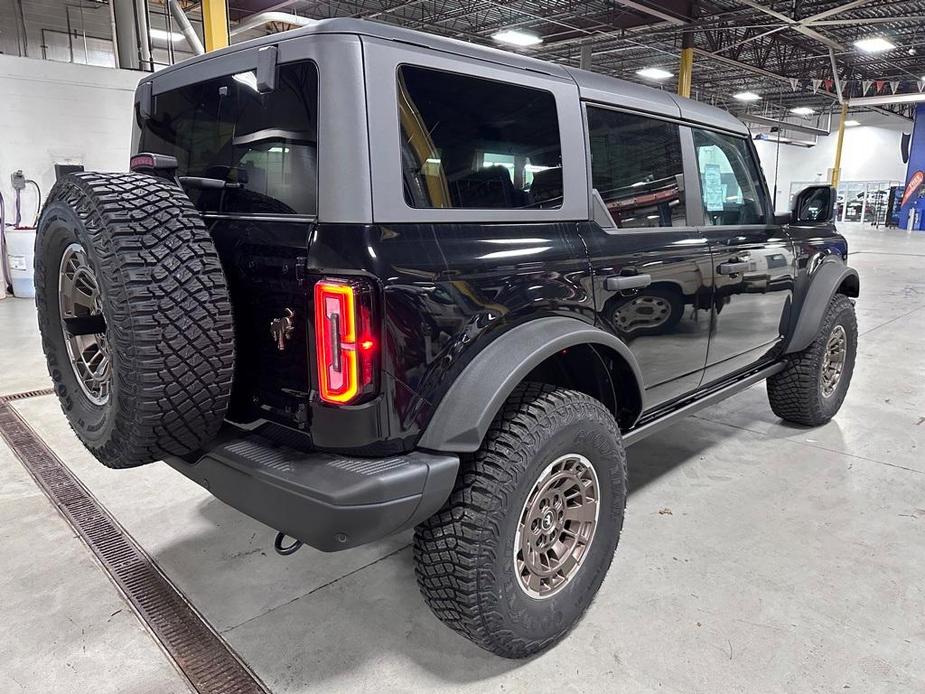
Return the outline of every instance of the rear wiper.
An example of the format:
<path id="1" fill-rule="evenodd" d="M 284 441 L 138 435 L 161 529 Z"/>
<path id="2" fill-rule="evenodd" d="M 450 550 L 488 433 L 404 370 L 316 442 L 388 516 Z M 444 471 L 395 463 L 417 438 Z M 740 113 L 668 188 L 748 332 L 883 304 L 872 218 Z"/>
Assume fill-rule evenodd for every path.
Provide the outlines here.
<path id="1" fill-rule="evenodd" d="M 182 186 L 198 189 L 240 189 L 245 186 L 241 183 L 230 182 L 221 179 L 204 177 L 190 176 L 179 176 L 178 180 Z"/>

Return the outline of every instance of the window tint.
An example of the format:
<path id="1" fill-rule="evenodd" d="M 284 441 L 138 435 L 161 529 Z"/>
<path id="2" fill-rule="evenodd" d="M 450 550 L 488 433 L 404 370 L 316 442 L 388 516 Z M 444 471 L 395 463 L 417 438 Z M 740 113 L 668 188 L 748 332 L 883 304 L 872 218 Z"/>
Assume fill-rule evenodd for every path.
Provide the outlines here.
<path id="1" fill-rule="evenodd" d="M 417 208 L 559 208 L 563 196 L 560 140 L 554 96 L 546 91 L 418 67 L 403 66 L 399 69 L 398 83 L 403 183 L 407 205 Z"/>
<path id="2" fill-rule="evenodd" d="M 597 189 L 618 227 L 623 228 L 683 226 L 687 223 L 683 191 L 683 167 L 678 125 L 645 117 L 604 109 L 588 107 L 588 119 L 592 169 L 592 186 Z"/>
<path id="3" fill-rule="evenodd" d="M 222 190 L 187 189 L 191 197 L 201 210 L 248 213 L 314 214 L 317 210 L 317 70 L 313 63 L 303 62 L 279 66 L 276 90 L 266 94 L 257 93 L 255 72 L 249 71 L 179 88 L 155 96 L 155 114 L 143 125 L 139 150 L 171 155 L 178 159 L 178 175 L 215 178 L 236 183 L 239 187 Z"/>
<path id="4" fill-rule="evenodd" d="M 754 161 L 747 140 L 712 132 L 694 129 L 693 133 L 701 184 L 701 190 L 706 224 L 719 225 L 735 225 L 760 224 L 765 222 L 766 207 L 760 182 L 759 170 Z"/>

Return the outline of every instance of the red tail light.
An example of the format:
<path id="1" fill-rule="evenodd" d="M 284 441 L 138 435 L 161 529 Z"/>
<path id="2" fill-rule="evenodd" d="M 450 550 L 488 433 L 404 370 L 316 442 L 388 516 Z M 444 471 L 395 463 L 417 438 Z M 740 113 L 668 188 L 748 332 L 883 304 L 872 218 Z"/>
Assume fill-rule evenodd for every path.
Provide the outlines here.
<path id="1" fill-rule="evenodd" d="M 360 283 L 335 280 L 323 280 L 316 283 L 314 291 L 315 321 L 315 332 L 319 393 L 322 400 L 334 404 L 349 404 L 374 391 L 375 377 L 376 339 L 373 332 L 371 294 L 368 288 Z"/>

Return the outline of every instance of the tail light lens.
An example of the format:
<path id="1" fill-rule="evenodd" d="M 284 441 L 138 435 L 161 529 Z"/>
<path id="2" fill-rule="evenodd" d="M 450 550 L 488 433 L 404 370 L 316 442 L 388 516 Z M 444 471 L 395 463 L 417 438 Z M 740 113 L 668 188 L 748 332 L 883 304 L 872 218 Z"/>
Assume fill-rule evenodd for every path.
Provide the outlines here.
<path id="1" fill-rule="evenodd" d="M 314 290 L 315 332 L 319 393 L 322 400 L 334 404 L 353 404 L 375 392 L 377 341 L 373 328 L 373 307 L 371 287 L 362 282 L 325 279 L 316 283 Z"/>

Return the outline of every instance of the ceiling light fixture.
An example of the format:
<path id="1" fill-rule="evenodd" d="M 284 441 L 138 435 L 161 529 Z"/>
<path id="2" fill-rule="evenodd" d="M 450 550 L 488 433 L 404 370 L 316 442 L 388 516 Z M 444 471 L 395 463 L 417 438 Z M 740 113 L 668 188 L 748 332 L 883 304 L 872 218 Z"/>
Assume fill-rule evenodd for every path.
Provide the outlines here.
<path id="1" fill-rule="evenodd" d="M 743 91 L 733 95 L 733 98 L 745 102 L 753 102 L 761 99 L 761 96 L 759 94 L 749 91 Z"/>
<path id="2" fill-rule="evenodd" d="M 498 42 L 521 47 L 532 46 L 542 43 L 542 38 L 534 34 L 517 30 L 502 30 L 492 35 L 492 39 Z"/>
<path id="3" fill-rule="evenodd" d="M 804 107 L 799 107 L 791 108 L 790 112 L 797 115 L 806 116 L 811 115 L 816 112 L 812 108 L 803 106 Z"/>
<path id="4" fill-rule="evenodd" d="M 636 74 L 646 79 L 659 81 L 667 79 L 673 76 L 672 73 L 663 69 L 654 67 L 650 67 L 648 68 L 644 68 L 636 71 Z"/>
<path id="5" fill-rule="evenodd" d="M 861 125 L 860 121 L 854 120 L 846 120 L 843 124 L 847 127 L 853 127 Z"/>
<path id="6" fill-rule="evenodd" d="M 184 38 L 182 34 L 174 32 L 170 32 L 156 28 L 149 29 L 149 34 L 151 38 L 156 40 L 174 43 L 176 43 L 183 40 Z"/>
<path id="7" fill-rule="evenodd" d="M 853 45 L 860 50 L 867 53 L 882 53 L 894 49 L 895 45 L 889 41 L 881 37 L 872 37 L 855 41 Z"/>

